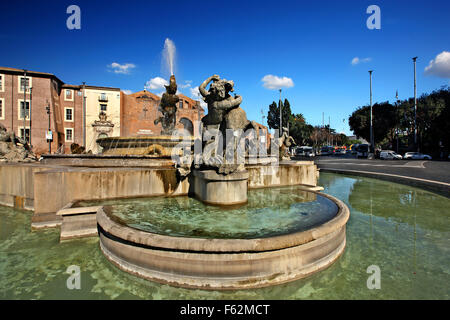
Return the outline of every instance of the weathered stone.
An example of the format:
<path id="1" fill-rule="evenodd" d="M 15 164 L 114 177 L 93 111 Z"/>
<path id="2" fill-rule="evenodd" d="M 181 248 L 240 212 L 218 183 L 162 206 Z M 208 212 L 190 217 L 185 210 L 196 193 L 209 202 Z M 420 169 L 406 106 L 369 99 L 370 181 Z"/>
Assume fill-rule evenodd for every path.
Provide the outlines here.
<path id="1" fill-rule="evenodd" d="M 0 158 L 4 160 L 9 161 L 15 162 L 27 160 L 28 161 L 37 160 L 36 156 L 32 152 L 28 144 L 24 140 L 20 138 L 15 136 L 13 132 L 8 133 L 4 125 L 0 125 Z"/>
<path id="2" fill-rule="evenodd" d="M 238 152 L 238 144 L 236 140 L 232 145 L 226 145 L 226 140 L 227 130 L 231 130 L 234 132 L 244 131 L 250 128 L 259 129 L 259 125 L 248 120 L 245 112 L 240 106 L 243 97 L 236 95 L 233 98 L 229 93 L 234 91 L 234 82 L 222 79 L 217 75 L 213 75 L 204 81 L 199 87 L 199 91 L 208 105 L 208 113 L 202 120 L 204 130 L 203 137 L 208 131 L 208 135 L 214 135 L 213 131 L 218 129 L 224 138 L 222 142 L 207 138 L 202 150 L 208 149 L 213 144 L 222 143 L 223 148 L 218 148 L 223 152 L 220 154 L 210 153 L 204 153 L 202 157 L 202 161 L 207 167 L 215 169 L 219 173 L 227 175 L 245 168 L 237 162 Z M 230 159 L 233 163 L 228 163 L 222 159 Z M 232 154 L 234 158 L 227 157 L 226 154 Z M 208 92 L 206 88 L 209 83 L 211 83 Z"/>
<path id="3" fill-rule="evenodd" d="M 281 137 L 279 139 L 279 146 L 280 150 L 279 155 L 281 160 L 290 160 L 289 152 L 289 148 L 292 144 L 296 145 L 295 141 L 292 137 L 288 135 L 288 129 L 285 127 L 283 127 L 283 133 Z"/>
<path id="4" fill-rule="evenodd" d="M 154 122 L 155 125 L 161 122 L 162 128 L 161 135 L 171 135 L 175 129 L 176 121 L 177 103 L 179 102 L 179 98 L 176 94 L 177 90 L 177 86 L 175 76 L 171 74 L 169 86 L 165 86 L 166 88 L 166 93 L 164 93 L 161 99 L 160 105 L 158 109 L 162 114 L 162 116 L 156 119 Z"/>

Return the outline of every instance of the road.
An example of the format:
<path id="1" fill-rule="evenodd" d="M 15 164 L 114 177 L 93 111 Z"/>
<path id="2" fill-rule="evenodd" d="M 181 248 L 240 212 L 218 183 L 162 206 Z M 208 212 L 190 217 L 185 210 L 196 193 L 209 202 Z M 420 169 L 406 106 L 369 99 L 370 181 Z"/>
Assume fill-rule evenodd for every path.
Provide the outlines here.
<path id="1" fill-rule="evenodd" d="M 374 172 L 392 174 L 417 178 L 442 182 L 446 183 L 450 183 L 450 161 L 407 160 L 381 160 L 377 159 L 373 160 L 351 158 L 346 156 L 320 156 L 314 158 L 314 161 L 319 168 L 326 169 L 336 169 L 353 170 Z"/>

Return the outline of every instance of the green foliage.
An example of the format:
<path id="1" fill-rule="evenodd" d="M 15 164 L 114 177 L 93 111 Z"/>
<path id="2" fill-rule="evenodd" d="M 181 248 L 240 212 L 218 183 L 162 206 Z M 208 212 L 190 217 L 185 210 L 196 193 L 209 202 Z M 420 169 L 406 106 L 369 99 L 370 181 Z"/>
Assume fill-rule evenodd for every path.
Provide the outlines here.
<path id="1" fill-rule="evenodd" d="M 341 145 L 345 144 L 349 139 L 343 134 L 337 135 L 335 129 L 329 128 L 327 124 L 326 128 L 314 127 L 307 123 L 302 113 L 292 114 L 291 107 L 289 102 L 286 98 L 282 104 L 282 122 L 283 127 L 289 127 L 289 133 L 295 140 L 298 146 L 303 145 L 311 145 L 315 147 L 318 147 L 327 143 L 334 142 Z M 269 128 L 274 129 L 279 129 L 279 103 L 273 102 L 269 106 L 268 118 L 267 118 Z"/>
<path id="2" fill-rule="evenodd" d="M 447 85 L 440 89 L 436 90 L 429 94 L 422 95 L 417 101 L 417 127 L 418 149 L 423 152 L 438 155 L 444 149 L 446 152 L 450 151 L 450 89 Z M 392 147 L 397 144 L 395 142 L 396 136 L 396 129 L 398 128 L 400 132 L 400 138 L 401 144 L 405 146 L 403 151 L 411 150 L 415 150 L 414 143 L 414 98 L 400 101 L 394 105 L 385 102 L 373 105 L 373 119 L 374 139 L 375 143 L 383 146 Z M 349 119 L 349 124 L 351 129 L 357 135 L 369 141 L 370 139 L 370 118 L 369 114 L 370 110 L 370 106 L 363 106 L 357 108 L 352 114 Z M 443 149 L 439 145 L 442 141 Z"/>

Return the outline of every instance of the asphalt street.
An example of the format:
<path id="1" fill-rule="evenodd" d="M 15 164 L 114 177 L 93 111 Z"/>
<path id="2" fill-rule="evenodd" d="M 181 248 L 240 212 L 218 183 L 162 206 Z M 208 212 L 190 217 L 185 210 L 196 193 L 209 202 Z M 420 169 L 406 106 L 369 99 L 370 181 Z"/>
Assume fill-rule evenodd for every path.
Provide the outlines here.
<path id="1" fill-rule="evenodd" d="M 374 172 L 392 174 L 417 178 L 442 182 L 446 183 L 450 183 L 450 161 L 420 160 L 381 160 L 377 159 L 371 160 L 350 158 L 346 156 L 319 156 L 308 160 L 314 160 L 319 169 L 336 169 L 353 170 Z"/>

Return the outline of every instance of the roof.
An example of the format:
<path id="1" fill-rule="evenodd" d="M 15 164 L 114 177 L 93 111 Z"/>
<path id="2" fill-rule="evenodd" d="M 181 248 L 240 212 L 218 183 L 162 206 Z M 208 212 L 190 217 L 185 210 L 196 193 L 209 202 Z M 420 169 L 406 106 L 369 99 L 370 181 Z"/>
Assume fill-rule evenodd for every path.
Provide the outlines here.
<path id="1" fill-rule="evenodd" d="M 144 89 L 144 90 L 139 91 L 128 95 L 124 93 L 124 94 L 128 96 L 137 98 L 145 95 L 155 100 L 160 100 L 161 98 L 153 93 L 148 91 Z"/>
<path id="2" fill-rule="evenodd" d="M 32 76 L 39 76 L 47 78 L 54 78 L 60 82 L 63 83 L 65 83 L 58 78 L 54 74 L 41 72 L 33 71 L 24 69 L 20 69 L 7 67 L 0 67 L 0 72 L 4 72 L 16 74 L 24 74 L 25 70 L 26 70 L 27 75 Z"/>
<path id="3" fill-rule="evenodd" d="M 84 85 L 85 89 L 93 89 L 104 90 L 117 91 L 121 91 L 121 89 L 120 88 L 106 87 L 102 86 L 98 86 Z"/>

